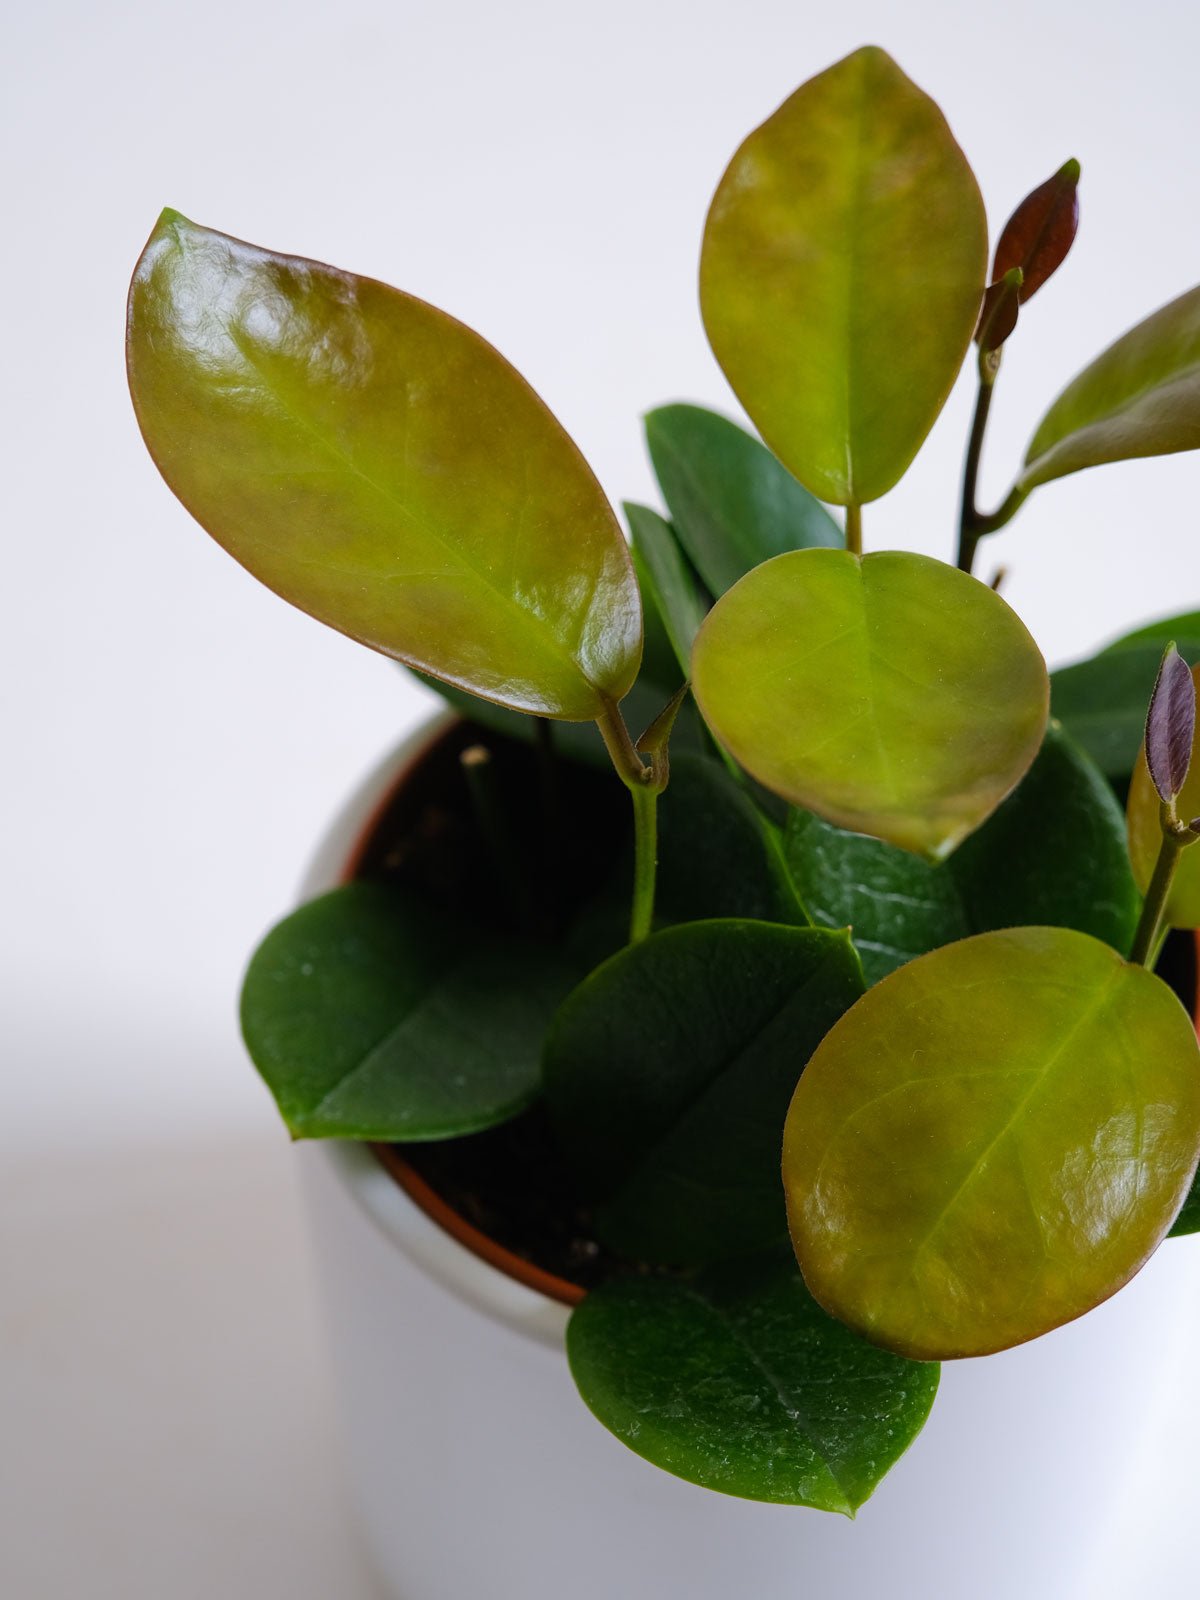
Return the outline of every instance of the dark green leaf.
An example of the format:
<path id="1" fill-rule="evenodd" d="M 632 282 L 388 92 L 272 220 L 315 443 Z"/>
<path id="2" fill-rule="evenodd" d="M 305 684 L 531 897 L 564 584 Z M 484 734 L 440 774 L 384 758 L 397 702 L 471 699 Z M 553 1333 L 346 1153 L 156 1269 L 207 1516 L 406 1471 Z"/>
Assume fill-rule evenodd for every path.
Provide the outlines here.
<path id="1" fill-rule="evenodd" d="M 687 1282 L 662 1278 L 613 1282 L 591 1293 L 572 1315 L 567 1334 L 568 1359 L 582 1397 L 600 1421 L 637 1454 L 675 1475 L 714 1490 L 755 1500 L 808 1506 L 853 1515 L 920 1431 L 936 1395 L 939 1367 L 906 1361 L 870 1346 L 820 1310 L 807 1292 L 793 1262 L 773 1258 L 727 1264 Z"/>
<path id="2" fill-rule="evenodd" d="M 850 926 L 870 984 L 916 956 L 970 934 L 1016 925 L 1059 925 L 1090 933 L 1126 954 L 1136 924 L 1139 902 L 1126 854 L 1124 817 L 1107 782 L 1062 730 L 1052 725 L 1037 760 L 1014 794 L 944 863 L 934 866 L 878 840 L 840 830 L 805 812 L 792 812 L 785 831 L 785 851 L 794 879 L 815 921 L 831 927 Z"/>
<path id="3" fill-rule="evenodd" d="M 687 751 L 672 754 L 670 783 L 659 801 L 658 909 L 664 921 L 679 922 L 726 917 L 805 925 L 810 921 L 798 897 L 784 857 L 780 832 L 764 817 L 737 781 L 716 761 Z"/>
<path id="4" fill-rule="evenodd" d="M 635 560 L 643 580 L 643 594 L 648 591 L 661 618 L 679 667 L 684 676 L 688 675 L 692 642 L 710 606 L 710 599 L 679 545 L 671 525 L 649 508 L 626 502 L 623 507 L 631 530 Z"/>
<path id="5" fill-rule="evenodd" d="M 1175 638 L 1180 653 L 1190 666 L 1200 662 L 1200 630 L 1189 637 L 1184 631 L 1167 633 L 1160 641 L 1153 629 L 1166 623 L 1145 628 L 1088 660 L 1059 669 L 1051 675 L 1051 712 L 1111 781 L 1120 784 L 1127 782 L 1138 758 L 1144 735 L 1147 708 L 1166 641 Z"/>
<path id="6" fill-rule="evenodd" d="M 653 683 L 666 692 L 678 681 L 680 674 L 678 658 L 663 612 L 661 601 L 650 570 L 640 550 L 634 545 L 631 552 L 642 600 L 643 622 L 643 653 L 639 681 Z"/>
<path id="7" fill-rule="evenodd" d="M 759 440 L 723 416 L 695 405 L 675 404 L 649 412 L 644 423 L 653 465 L 680 541 L 712 594 L 719 597 L 750 569 L 785 551 L 813 547 L 837 547 L 845 544 L 841 529 L 824 508 Z"/>
<path id="8" fill-rule="evenodd" d="M 601 1238 L 630 1259 L 679 1266 L 702 1264 L 771 1244 L 786 1233 L 778 1166 L 780 1131 L 791 1092 L 807 1058 L 832 1023 L 862 991 L 861 970 L 847 935 L 727 919 L 688 924 L 666 930 L 617 954 L 575 990 L 556 1017 L 545 1050 L 545 1082 L 549 1110 L 588 1192 L 599 1203 L 595 1221 Z"/>
<path id="9" fill-rule="evenodd" d="M 523 1109 L 539 1092 L 541 1043 L 554 1010 L 581 970 L 556 948 L 452 922 L 397 889 L 359 883 L 341 887 L 300 908 L 269 933 L 249 965 L 242 996 L 242 1026 L 248 1049 L 294 1136 L 383 1140 L 432 1139 L 473 1132 L 505 1120 Z"/>
<path id="10" fill-rule="evenodd" d="M 1157 643 L 1162 647 L 1172 640 L 1177 641 L 1181 638 L 1194 640 L 1200 649 L 1200 612 L 1192 611 L 1153 621 L 1123 635 L 1105 648 L 1105 653 L 1119 651 L 1130 647 L 1147 643 Z"/>
<path id="11" fill-rule="evenodd" d="M 1200 1173 L 1194 1180 L 1188 1195 L 1171 1228 L 1170 1235 L 1176 1237 L 1200 1232 Z"/>

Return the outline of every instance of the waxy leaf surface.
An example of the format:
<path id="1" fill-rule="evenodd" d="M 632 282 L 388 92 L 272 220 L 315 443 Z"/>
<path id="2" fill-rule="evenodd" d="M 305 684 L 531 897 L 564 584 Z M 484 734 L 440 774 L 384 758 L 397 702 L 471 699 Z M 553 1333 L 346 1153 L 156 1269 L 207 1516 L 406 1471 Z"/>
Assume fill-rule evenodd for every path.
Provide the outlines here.
<path id="1" fill-rule="evenodd" d="M 986 280 L 986 220 L 976 180 L 938 108 L 881 49 L 860 49 L 798 89 L 737 151 L 717 190 L 706 223 L 700 278 L 702 312 L 713 351 L 746 411 L 774 453 L 820 500 L 835 504 L 863 503 L 881 496 L 900 479 L 942 408 L 974 333 Z"/>
<path id="2" fill-rule="evenodd" d="M 720 596 L 750 569 L 781 553 L 794 549 L 844 546 L 844 535 L 827 511 L 759 440 L 725 417 L 697 406 L 679 403 L 651 411 L 645 419 L 646 435 L 655 472 L 680 540 L 711 593 Z"/>
<path id="3" fill-rule="evenodd" d="M 1047 412 L 1028 447 L 1019 485 L 1027 490 L 1073 472 L 1108 462 L 1179 452 L 1200 447 L 1200 286 L 1184 294 L 1129 331 L 1072 381 Z"/>
<path id="4" fill-rule="evenodd" d="M 936 866 L 876 839 L 839 829 L 806 812 L 792 811 L 785 830 L 785 853 L 804 903 L 817 924 L 850 929 L 870 984 L 919 955 L 975 933 L 1013 926 L 1036 924 L 1069 927 L 1095 936 L 1126 955 L 1141 906 L 1127 857 L 1124 817 L 1109 785 L 1093 764 L 1054 723 L 1035 762 L 1017 789 L 948 860 Z"/>
<path id="5" fill-rule="evenodd" d="M 1200 1147 L 1200 1053 L 1191 1021 L 1165 983 L 1086 935 L 1064 929 L 1028 928 L 979 935 L 925 955 L 882 980 L 832 1028 L 800 1079 L 785 1125 L 784 1176 L 793 1241 L 808 1287 L 824 1307 L 872 1340 L 907 1356 L 936 1359 L 985 1354 L 1023 1342 L 1086 1312 L 1120 1288 L 1144 1263 L 1168 1230 L 1189 1188 Z"/>
<path id="6" fill-rule="evenodd" d="M 920 1431 L 937 1393 L 938 1366 L 906 1361 L 869 1345 L 823 1312 L 809 1296 L 792 1260 L 772 1257 L 713 1268 L 687 1281 L 661 1278 L 612 1282 L 591 1293 L 573 1313 L 567 1334 L 568 1359 L 581 1395 L 596 1417 L 638 1455 L 679 1477 L 723 1493 L 761 1501 L 807 1506 L 852 1516 Z"/>
<path id="7" fill-rule="evenodd" d="M 1162 844 L 1161 805 L 1143 750 L 1134 769 L 1127 800 L 1127 818 L 1129 853 L 1136 881 L 1143 894 L 1149 886 Z M 1183 850 L 1179 857 L 1166 901 L 1165 916 L 1169 926 L 1200 929 L 1200 847 L 1199 843 Z M 1176 810 L 1180 820 L 1185 823 L 1200 815 L 1200 761 L 1193 750 L 1191 765 L 1176 802 Z M 1200 685 L 1200 665 L 1191 672 L 1194 684 Z"/>
<path id="8" fill-rule="evenodd" d="M 745 921 L 719 920 L 672 927 L 617 954 L 577 987 L 559 1012 L 546 1043 L 545 1086 L 548 1109 L 587 1194 L 596 1201 L 597 1234 L 611 1247 L 635 1261 L 683 1268 L 734 1256 L 787 1239 L 778 1165 L 780 1131 L 797 1074 L 833 1022 L 862 993 L 861 969 L 846 934 Z"/>
<path id="9" fill-rule="evenodd" d="M 563 951 L 508 935 L 499 937 L 444 918 L 422 902 L 396 889 L 360 883 L 341 887 L 300 908 L 269 933 L 249 965 L 242 996 L 242 1028 L 250 1053 L 294 1136 L 385 1140 L 436 1139 L 478 1131 L 515 1115 L 537 1096 L 543 1037 L 555 1009 L 581 970 Z"/>
<path id="10" fill-rule="evenodd" d="M 945 564 L 914 554 L 887 552 L 858 557 L 845 551 L 811 550 L 778 557 L 752 572 L 717 602 L 698 635 L 693 654 L 693 688 L 707 723 L 751 774 L 774 792 L 838 825 L 881 838 L 934 860 L 941 859 L 990 814 L 1031 765 L 1043 738 L 1049 687 L 1040 653 L 1021 621 L 993 591 Z"/>
<path id="11" fill-rule="evenodd" d="M 170 487 L 216 540 L 270 588 L 329 625 L 394 658 L 506 706 L 569 720 L 591 720 L 633 683 L 641 648 L 640 604 L 627 546 L 594 476 L 565 432 L 521 376 L 477 334 L 437 309 L 373 280 L 243 244 L 165 211 L 138 264 L 130 291 L 127 347 L 131 391 L 146 444 Z"/>

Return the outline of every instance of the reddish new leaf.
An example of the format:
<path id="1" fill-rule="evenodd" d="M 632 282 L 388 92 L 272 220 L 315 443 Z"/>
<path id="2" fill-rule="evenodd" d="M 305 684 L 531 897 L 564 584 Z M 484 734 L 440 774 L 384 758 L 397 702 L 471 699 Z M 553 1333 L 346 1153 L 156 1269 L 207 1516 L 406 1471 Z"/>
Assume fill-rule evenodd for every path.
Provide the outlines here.
<path id="1" fill-rule="evenodd" d="M 1146 726 L 1145 741 L 1147 764 L 1156 791 L 1164 803 L 1173 803 L 1181 792 L 1189 770 L 1195 728 L 1196 694 L 1192 673 L 1172 642 L 1164 653 L 1150 703 Z"/>
<path id="2" fill-rule="evenodd" d="M 1020 267 L 1014 267 L 989 287 L 984 296 L 975 338 L 985 353 L 999 349 L 1014 331 L 1017 323 L 1023 276 Z"/>
<path id="3" fill-rule="evenodd" d="M 1019 297 L 1022 304 L 1027 301 L 1060 266 L 1071 248 L 1078 226 L 1078 184 L 1080 169 L 1079 162 L 1073 159 L 1065 163 L 1052 177 L 1029 194 L 1018 206 L 1002 231 L 996 250 L 992 279 L 999 280 L 1014 267 L 1022 269 L 1023 281 Z"/>

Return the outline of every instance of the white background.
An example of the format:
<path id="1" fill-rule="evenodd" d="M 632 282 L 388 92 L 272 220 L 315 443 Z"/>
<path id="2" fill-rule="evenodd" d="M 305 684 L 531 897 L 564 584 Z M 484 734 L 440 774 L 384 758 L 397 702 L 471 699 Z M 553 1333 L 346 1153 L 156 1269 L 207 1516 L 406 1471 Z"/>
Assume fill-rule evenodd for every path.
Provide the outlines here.
<path id="1" fill-rule="evenodd" d="M 2 1199 L 10 1239 L 0 1289 L 18 1434 L 0 1426 L 5 1482 L 0 1508 L 0 1587 L 16 1596 L 145 1595 L 353 1593 L 319 1457 L 327 1424 L 281 1131 L 239 1048 L 233 1011 L 241 965 L 263 928 L 287 908 L 310 846 L 342 794 L 428 703 L 397 669 L 298 615 L 247 579 L 173 502 L 142 448 L 123 387 L 122 307 L 130 269 L 162 205 L 242 237 L 372 274 L 439 303 L 482 331 L 523 370 L 574 435 L 613 497 L 653 497 L 637 419 L 648 406 L 685 397 L 736 410 L 704 342 L 693 289 L 700 228 L 710 192 L 737 142 L 803 79 L 862 42 L 882 42 L 941 104 L 978 173 L 995 229 L 1021 195 L 1073 153 L 1084 163 L 1077 254 L 1028 310 L 1001 377 L 984 477 L 986 500 L 1001 495 L 1042 407 L 1099 347 L 1200 276 L 1196 10 L 1191 0 L 1008 0 L 1005 5 L 727 0 L 314 3 L 42 3 L 7 15 L 0 106 L 3 157 L 2 618 Z M 1107 468 L 1044 488 L 983 557 L 1010 565 L 1009 598 L 1057 662 L 1146 617 L 1200 604 L 1199 457 Z M 865 542 L 948 555 L 971 386 L 963 381 L 906 482 L 866 514 Z M 220 1553 L 207 1578 L 136 1580 L 134 1526 L 152 1523 L 164 1555 L 195 1558 L 197 1505 Z M 54 1519 L 90 1493 L 112 1545 Z M 219 1354 L 199 1361 L 196 1272 Z M 244 1484 L 227 1467 L 251 1437 L 264 1458 Z M 244 1299 L 278 1385 L 239 1333 Z"/>

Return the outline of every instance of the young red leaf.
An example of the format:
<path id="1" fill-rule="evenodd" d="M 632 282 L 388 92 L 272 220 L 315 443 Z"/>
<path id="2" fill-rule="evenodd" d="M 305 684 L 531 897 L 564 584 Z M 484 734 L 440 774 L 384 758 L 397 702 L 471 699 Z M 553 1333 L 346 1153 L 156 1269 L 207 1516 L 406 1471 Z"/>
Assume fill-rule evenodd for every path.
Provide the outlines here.
<path id="1" fill-rule="evenodd" d="M 1014 267 L 989 286 L 984 296 L 975 338 L 984 352 L 991 352 L 999 349 L 1010 336 L 1017 324 L 1023 277 L 1021 267 Z"/>
<path id="2" fill-rule="evenodd" d="M 1195 726 L 1196 696 L 1192 673 L 1172 642 L 1164 653 L 1150 703 L 1146 726 L 1145 743 L 1148 768 L 1157 793 L 1164 803 L 1173 803 L 1182 790 L 1190 765 Z"/>
<path id="3" fill-rule="evenodd" d="M 1078 227 L 1078 201 L 1077 188 L 1080 172 L 1079 162 L 1073 159 L 1065 163 L 1051 178 L 1034 190 L 1019 204 L 1002 231 L 996 250 L 992 279 L 999 280 L 1013 267 L 1020 267 L 1023 273 L 1020 302 L 1026 302 L 1060 266 L 1071 248 Z"/>

